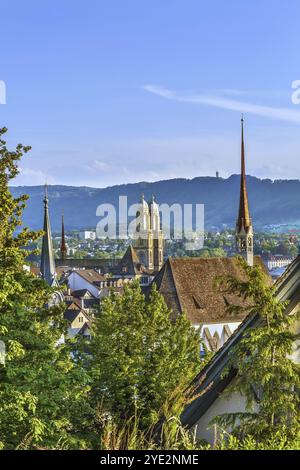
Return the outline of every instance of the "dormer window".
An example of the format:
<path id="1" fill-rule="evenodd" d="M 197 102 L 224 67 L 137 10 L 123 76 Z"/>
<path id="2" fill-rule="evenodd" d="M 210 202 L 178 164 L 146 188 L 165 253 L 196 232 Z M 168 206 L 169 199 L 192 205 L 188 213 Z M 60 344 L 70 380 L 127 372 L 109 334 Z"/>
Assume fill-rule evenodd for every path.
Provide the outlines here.
<path id="1" fill-rule="evenodd" d="M 193 299 L 194 304 L 197 310 L 198 309 L 203 309 L 205 308 L 203 304 L 193 295 L 192 297 Z"/>

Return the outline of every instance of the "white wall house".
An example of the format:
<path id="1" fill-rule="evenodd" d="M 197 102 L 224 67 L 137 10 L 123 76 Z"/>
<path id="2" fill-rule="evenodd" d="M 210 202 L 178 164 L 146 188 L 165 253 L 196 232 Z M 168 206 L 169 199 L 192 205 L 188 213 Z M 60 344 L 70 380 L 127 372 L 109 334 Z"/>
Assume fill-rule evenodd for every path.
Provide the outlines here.
<path id="1" fill-rule="evenodd" d="M 91 280 L 89 281 L 86 274 L 90 270 L 85 270 L 84 276 L 83 276 L 81 271 L 77 270 L 79 271 L 72 271 L 69 275 L 67 279 L 68 286 L 72 291 L 75 290 L 80 290 L 85 289 L 89 290 L 94 297 L 99 298 L 101 292 L 101 288 L 92 283 L 95 277 L 91 276 Z"/>

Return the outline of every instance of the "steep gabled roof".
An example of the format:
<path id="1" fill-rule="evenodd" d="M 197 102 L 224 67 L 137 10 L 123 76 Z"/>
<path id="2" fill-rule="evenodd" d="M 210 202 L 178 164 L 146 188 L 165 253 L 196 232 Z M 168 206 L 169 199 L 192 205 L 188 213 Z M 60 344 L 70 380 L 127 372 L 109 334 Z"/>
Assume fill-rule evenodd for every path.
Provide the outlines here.
<path id="1" fill-rule="evenodd" d="M 69 273 L 73 273 L 73 272 L 77 274 L 87 281 L 92 284 L 94 284 L 98 282 L 102 282 L 107 280 L 107 276 L 96 271 L 97 270 L 91 269 L 84 269 L 80 270 L 72 271 Z"/>
<path id="2" fill-rule="evenodd" d="M 64 314 L 64 318 L 67 320 L 71 323 L 80 315 L 83 315 L 87 321 L 90 320 L 90 319 L 86 312 L 82 310 L 71 309 L 67 309 Z"/>
<path id="3" fill-rule="evenodd" d="M 244 276 L 238 263 L 236 258 L 232 257 L 228 258 L 199 258 L 169 258 L 154 279 L 159 291 L 163 296 L 169 308 L 173 310 L 174 314 L 186 313 L 187 317 L 193 324 L 241 321 L 245 318 L 246 313 L 242 312 L 234 317 L 228 313 L 226 307 L 229 303 L 239 305 L 243 304 L 241 300 L 238 296 L 230 295 L 224 295 L 215 288 L 215 280 L 217 276 L 231 275 L 240 278 Z M 265 266 L 260 257 L 255 257 L 255 263 L 261 266 L 266 273 Z"/>
<path id="4" fill-rule="evenodd" d="M 140 274 L 146 271 L 145 267 L 141 264 L 138 256 L 135 250 L 132 246 L 133 245 L 129 245 L 123 257 L 119 263 L 117 268 L 117 272 L 121 274 L 125 274 L 134 276 L 138 274 Z"/>
<path id="5" fill-rule="evenodd" d="M 79 299 L 76 300 L 78 300 L 77 303 L 73 297 L 72 301 L 66 302 L 67 308 L 67 310 L 77 310 L 77 311 L 81 310 L 81 305 L 79 303 Z"/>
<path id="6" fill-rule="evenodd" d="M 158 289 L 163 296 L 166 303 L 168 307 L 172 310 L 175 315 L 182 313 L 182 308 L 179 300 L 179 296 L 176 287 L 176 283 L 173 274 L 172 266 L 173 268 L 172 258 L 168 258 L 152 282 L 155 283 Z M 145 288 L 146 293 L 150 292 L 151 286 Z"/>
<path id="7" fill-rule="evenodd" d="M 73 290 L 72 292 L 72 296 L 80 298 L 92 298 L 96 299 L 96 297 L 94 297 L 88 289 L 82 289 L 78 290 Z"/>
<path id="8" fill-rule="evenodd" d="M 65 301 L 66 304 L 68 309 L 75 309 L 84 310 L 86 313 L 86 309 L 97 309 L 99 305 L 99 299 L 95 298 L 83 299 L 76 297 L 72 296 L 72 300 Z"/>

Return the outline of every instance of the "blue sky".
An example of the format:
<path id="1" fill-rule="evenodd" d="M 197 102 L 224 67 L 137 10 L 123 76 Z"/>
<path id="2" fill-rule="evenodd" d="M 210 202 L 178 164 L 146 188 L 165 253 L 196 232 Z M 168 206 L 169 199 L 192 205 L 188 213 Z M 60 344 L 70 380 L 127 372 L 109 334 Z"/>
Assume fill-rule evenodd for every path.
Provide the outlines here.
<path id="1" fill-rule="evenodd" d="M 10 0 L 1 4 L 1 54 L 0 77 L 6 84 L 6 105 L 0 105 L 0 123 L 9 128 L 8 141 L 11 146 L 18 142 L 32 145 L 32 151 L 22 162 L 17 184 L 43 184 L 46 178 L 49 184 L 89 185 L 99 187 L 120 183 L 206 175 L 214 175 L 217 169 L 223 177 L 239 172 L 240 114 L 244 110 L 248 173 L 261 177 L 298 179 L 300 175 L 300 106 L 291 103 L 291 82 L 300 78 L 299 59 L 299 38 L 300 2 L 296 0 L 244 0 L 103 0 L 25 1 Z"/>

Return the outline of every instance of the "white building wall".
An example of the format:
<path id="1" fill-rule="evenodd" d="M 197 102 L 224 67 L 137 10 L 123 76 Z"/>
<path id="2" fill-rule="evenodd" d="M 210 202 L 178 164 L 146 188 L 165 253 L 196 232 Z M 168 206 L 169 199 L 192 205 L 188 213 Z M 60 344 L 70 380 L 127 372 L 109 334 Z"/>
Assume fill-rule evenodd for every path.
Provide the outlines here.
<path id="1" fill-rule="evenodd" d="M 212 336 L 217 332 L 221 338 L 223 330 L 223 329 L 225 325 L 228 325 L 231 331 L 232 334 L 240 324 L 242 322 L 232 322 L 230 323 L 226 322 L 224 323 L 204 324 L 201 325 L 201 334 L 206 327 L 209 329 L 209 330 Z"/>
<path id="2" fill-rule="evenodd" d="M 93 296 L 97 298 L 99 297 L 100 293 L 100 289 L 95 286 L 91 283 L 90 283 L 79 275 L 76 271 L 74 271 L 69 275 L 68 280 L 68 285 L 71 290 L 75 290 L 88 289 Z"/>
<path id="3" fill-rule="evenodd" d="M 200 335 L 208 349 L 210 349 L 210 346 L 206 340 L 204 332 L 205 328 L 209 328 L 208 329 L 212 337 L 217 333 L 219 337 L 221 342 L 220 347 L 226 342 L 228 338 L 224 336 L 223 331 L 224 333 L 224 327 L 226 324 L 229 328 L 231 332 L 231 334 L 235 331 L 240 324 L 242 322 L 235 322 L 227 323 L 229 322 L 226 322 L 222 323 L 201 324 L 196 324 L 193 326 L 197 329 L 200 329 Z"/>
<path id="4" fill-rule="evenodd" d="M 243 396 L 236 392 L 226 398 L 222 395 L 220 395 L 206 412 L 199 420 L 195 426 L 196 430 L 196 436 L 201 439 L 204 439 L 211 444 L 214 444 L 215 440 L 218 435 L 216 432 L 216 427 L 210 423 L 217 416 L 227 413 L 244 412 L 246 407 L 246 400 Z M 227 431 L 231 431 L 228 428 Z"/>
<path id="5" fill-rule="evenodd" d="M 95 240 L 96 238 L 96 232 L 92 231 L 83 231 L 79 232 L 79 237 L 84 240 Z"/>

